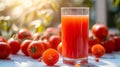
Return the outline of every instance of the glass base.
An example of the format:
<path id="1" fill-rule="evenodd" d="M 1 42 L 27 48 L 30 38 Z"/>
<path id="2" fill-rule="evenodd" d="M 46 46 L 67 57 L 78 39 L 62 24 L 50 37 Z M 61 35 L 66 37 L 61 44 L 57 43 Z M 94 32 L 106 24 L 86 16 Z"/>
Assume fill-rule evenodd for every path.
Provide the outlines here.
<path id="1" fill-rule="evenodd" d="M 85 65 L 89 64 L 88 63 L 88 57 L 83 58 L 74 59 L 68 58 L 63 58 L 63 63 L 66 64 L 73 65 L 78 64 L 82 65 L 80 64 Z"/>

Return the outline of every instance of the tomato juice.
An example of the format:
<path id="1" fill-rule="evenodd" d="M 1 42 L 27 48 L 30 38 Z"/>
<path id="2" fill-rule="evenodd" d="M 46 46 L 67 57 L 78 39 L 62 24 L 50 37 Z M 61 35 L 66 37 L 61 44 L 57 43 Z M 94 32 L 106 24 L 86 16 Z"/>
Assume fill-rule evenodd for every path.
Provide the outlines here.
<path id="1" fill-rule="evenodd" d="M 68 58 L 76 59 L 79 58 L 84 58 L 88 56 L 88 33 L 89 33 L 88 31 L 89 27 L 88 29 L 89 25 L 89 16 L 87 15 L 63 15 L 61 16 L 62 26 L 62 53 L 63 57 Z"/>

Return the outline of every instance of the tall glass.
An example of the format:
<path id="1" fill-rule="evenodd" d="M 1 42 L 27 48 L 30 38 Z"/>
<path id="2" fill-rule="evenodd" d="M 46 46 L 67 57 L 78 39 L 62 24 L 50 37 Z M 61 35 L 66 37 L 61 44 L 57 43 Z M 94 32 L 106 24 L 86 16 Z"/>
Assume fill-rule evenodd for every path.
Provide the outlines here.
<path id="1" fill-rule="evenodd" d="M 88 61 L 88 35 L 89 31 L 88 33 L 89 27 L 89 8 L 87 7 L 64 7 L 62 8 L 61 9 L 61 13 L 62 29 L 62 48 L 63 62 L 67 64 L 86 64 Z"/>

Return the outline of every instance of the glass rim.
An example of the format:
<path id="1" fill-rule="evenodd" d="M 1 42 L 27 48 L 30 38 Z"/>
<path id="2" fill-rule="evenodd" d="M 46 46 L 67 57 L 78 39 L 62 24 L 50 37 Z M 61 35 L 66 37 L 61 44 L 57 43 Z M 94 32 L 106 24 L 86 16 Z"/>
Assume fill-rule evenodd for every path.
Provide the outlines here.
<path id="1" fill-rule="evenodd" d="M 91 8 L 89 7 L 61 7 L 61 9 L 84 9 L 89 10 Z"/>
<path id="2" fill-rule="evenodd" d="M 89 15 L 89 7 L 62 7 L 61 10 L 61 15 L 80 15 L 85 16 Z"/>

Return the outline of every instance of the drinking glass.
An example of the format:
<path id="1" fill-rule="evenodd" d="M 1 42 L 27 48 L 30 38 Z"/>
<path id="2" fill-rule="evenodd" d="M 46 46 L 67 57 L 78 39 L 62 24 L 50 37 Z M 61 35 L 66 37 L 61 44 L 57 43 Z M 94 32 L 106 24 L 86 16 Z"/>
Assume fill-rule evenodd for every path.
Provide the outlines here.
<path id="1" fill-rule="evenodd" d="M 66 64 L 87 64 L 88 62 L 88 43 L 89 27 L 89 7 L 65 7 L 61 8 L 61 14 L 62 30 L 62 48 L 63 62 Z"/>

